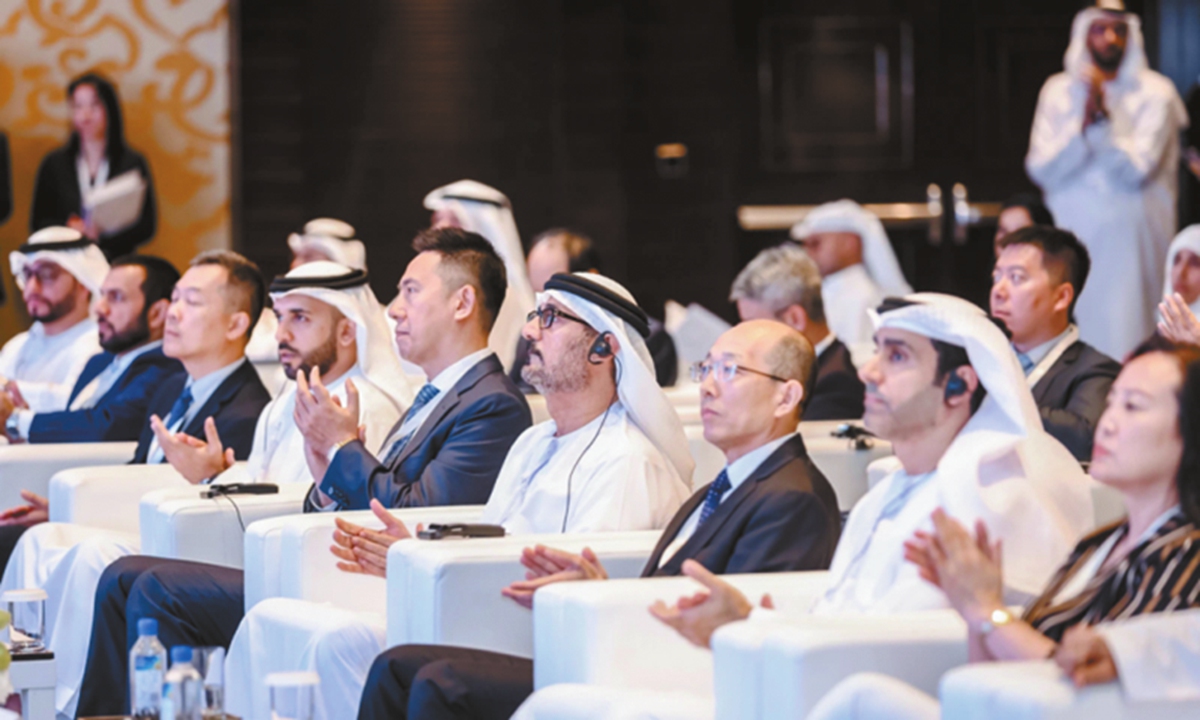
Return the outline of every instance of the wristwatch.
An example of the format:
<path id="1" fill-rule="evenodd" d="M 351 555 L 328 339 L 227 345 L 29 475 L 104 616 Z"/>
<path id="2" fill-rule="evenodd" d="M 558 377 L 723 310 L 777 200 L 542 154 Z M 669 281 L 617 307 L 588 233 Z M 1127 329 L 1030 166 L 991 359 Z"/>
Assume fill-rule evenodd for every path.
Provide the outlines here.
<path id="1" fill-rule="evenodd" d="M 6 434 L 10 440 L 16 440 L 20 438 L 19 427 L 19 421 L 18 414 L 14 411 L 8 418 L 5 425 L 5 430 Z"/>
<path id="2" fill-rule="evenodd" d="M 1013 622 L 1015 618 L 1007 609 L 999 608 L 992 611 L 987 618 L 979 622 L 977 629 L 981 635 L 986 636 L 998 628 Z"/>

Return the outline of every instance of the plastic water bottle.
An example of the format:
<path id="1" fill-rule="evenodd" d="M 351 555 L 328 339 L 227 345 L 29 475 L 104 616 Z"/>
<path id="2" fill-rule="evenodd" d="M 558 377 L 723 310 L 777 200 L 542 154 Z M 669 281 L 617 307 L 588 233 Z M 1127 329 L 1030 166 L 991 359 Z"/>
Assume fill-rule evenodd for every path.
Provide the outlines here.
<path id="1" fill-rule="evenodd" d="M 202 676 L 192 664 L 193 651 L 191 647 L 177 646 L 171 649 L 171 667 L 165 676 L 162 704 L 161 720 L 202 720 L 204 689 Z"/>
<path id="2" fill-rule="evenodd" d="M 157 637 L 157 620 L 150 618 L 143 618 L 138 621 L 137 625 L 139 637 L 130 653 L 130 697 L 132 717 L 156 720 L 160 719 L 162 691 L 167 661 L 166 650 Z"/>

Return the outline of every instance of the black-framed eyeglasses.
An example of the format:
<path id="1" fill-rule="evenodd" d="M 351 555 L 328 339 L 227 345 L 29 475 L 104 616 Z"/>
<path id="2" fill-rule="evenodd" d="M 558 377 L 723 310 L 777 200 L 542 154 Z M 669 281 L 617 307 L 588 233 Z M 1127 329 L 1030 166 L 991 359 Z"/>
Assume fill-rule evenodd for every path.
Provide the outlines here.
<path id="1" fill-rule="evenodd" d="M 787 379 L 759 370 L 741 365 L 729 360 L 712 360 L 692 363 L 690 367 L 690 376 L 693 381 L 699 383 L 704 381 L 709 375 L 713 375 L 719 382 L 731 382 L 739 371 L 759 375 L 780 382 L 788 382 Z"/>
<path id="2" fill-rule="evenodd" d="M 561 318 L 579 323 L 591 327 L 586 321 L 578 317 L 572 315 L 554 306 L 548 305 L 544 305 L 528 313 L 527 318 L 527 322 L 531 322 L 536 318 L 538 319 L 540 328 L 544 330 L 553 326 L 556 319 Z"/>

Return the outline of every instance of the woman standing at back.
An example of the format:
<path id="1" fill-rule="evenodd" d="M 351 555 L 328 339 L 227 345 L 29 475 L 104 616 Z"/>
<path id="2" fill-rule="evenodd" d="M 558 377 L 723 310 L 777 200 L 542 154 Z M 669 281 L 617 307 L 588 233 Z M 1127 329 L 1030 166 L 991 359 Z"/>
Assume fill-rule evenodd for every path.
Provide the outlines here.
<path id="1" fill-rule="evenodd" d="M 156 201 L 149 165 L 144 157 L 126 144 L 120 106 L 115 87 L 97 74 L 89 73 L 74 79 L 68 87 L 68 100 L 71 109 L 72 131 L 66 144 L 48 153 L 39 167 L 34 193 L 30 221 L 31 232 L 53 225 L 68 225 L 98 244 L 109 260 L 130 253 L 153 238 L 157 225 Z M 102 232 L 85 212 L 83 200 L 85 194 L 131 171 L 137 171 L 147 186 L 138 216 L 132 223 Z"/>

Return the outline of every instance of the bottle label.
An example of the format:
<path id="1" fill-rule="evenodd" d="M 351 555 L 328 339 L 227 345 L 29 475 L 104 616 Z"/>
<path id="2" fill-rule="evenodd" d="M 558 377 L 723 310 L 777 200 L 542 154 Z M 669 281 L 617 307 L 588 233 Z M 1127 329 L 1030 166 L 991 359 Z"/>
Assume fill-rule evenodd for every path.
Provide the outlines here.
<path id="1" fill-rule="evenodd" d="M 162 692 L 163 680 L 163 672 L 159 657 L 155 655 L 135 657 L 134 679 L 135 689 L 134 688 L 133 708 L 136 712 L 140 711 L 157 709 Z"/>

